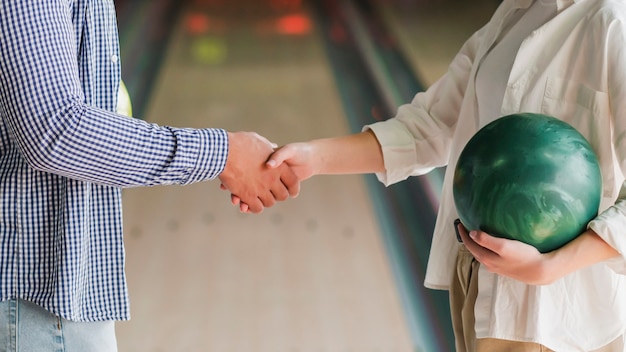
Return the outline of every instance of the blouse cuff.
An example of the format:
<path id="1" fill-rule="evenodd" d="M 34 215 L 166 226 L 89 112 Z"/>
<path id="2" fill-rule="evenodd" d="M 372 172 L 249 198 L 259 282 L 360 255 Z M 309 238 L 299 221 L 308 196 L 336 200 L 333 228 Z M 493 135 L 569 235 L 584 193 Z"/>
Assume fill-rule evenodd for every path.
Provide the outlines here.
<path id="1" fill-rule="evenodd" d="M 626 275 L 626 200 L 620 200 L 615 205 L 611 206 L 588 224 L 588 228 L 592 230 L 596 233 L 606 242 L 616 250 L 620 255 L 605 262 L 611 269 L 620 274 Z"/>

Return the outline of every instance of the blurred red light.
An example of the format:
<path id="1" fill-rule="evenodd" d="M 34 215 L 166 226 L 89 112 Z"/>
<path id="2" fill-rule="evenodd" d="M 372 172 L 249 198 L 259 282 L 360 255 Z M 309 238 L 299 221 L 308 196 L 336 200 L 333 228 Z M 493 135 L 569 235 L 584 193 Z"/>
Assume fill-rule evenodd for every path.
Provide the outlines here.
<path id="1" fill-rule="evenodd" d="M 212 18 L 202 12 L 196 12 L 194 13 L 190 13 L 185 19 L 185 28 L 188 34 L 195 35 L 200 35 L 208 33 L 223 33 L 227 30 L 228 26 L 225 20 L 217 18 Z"/>
<path id="2" fill-rule="evenodd" d="M 209 28 L 209 21 L 208 17 L 204 14 L 200 13 L 194 13 L 187 16 L 185 23 L 186 28 L 188 33 L 193 34 L 202 34 L 207 32 Z"/>
<path id="3" fill-rule="evenodd" d="M 312 25 L 310 20 L 307 16 L 298 14 L 297 14 L 280 17 L 276 22 L 276 31 L 281 34 L 292 35 L 301 35 L 310 33 Z"/>

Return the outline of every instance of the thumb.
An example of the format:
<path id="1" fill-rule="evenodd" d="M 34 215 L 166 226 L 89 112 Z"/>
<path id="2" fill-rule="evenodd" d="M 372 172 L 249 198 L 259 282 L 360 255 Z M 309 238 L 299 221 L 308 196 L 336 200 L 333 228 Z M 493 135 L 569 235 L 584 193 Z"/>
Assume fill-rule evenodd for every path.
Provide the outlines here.
<path id="1" fill-rule="evenodd" d="M 291 157 L 291 153 L 288 148 L 281 147 L 271 154 L 267 162 L 266 161 L 267 166 L 271 168 L 275 168 L 279 166 L 284 162 Z"/>

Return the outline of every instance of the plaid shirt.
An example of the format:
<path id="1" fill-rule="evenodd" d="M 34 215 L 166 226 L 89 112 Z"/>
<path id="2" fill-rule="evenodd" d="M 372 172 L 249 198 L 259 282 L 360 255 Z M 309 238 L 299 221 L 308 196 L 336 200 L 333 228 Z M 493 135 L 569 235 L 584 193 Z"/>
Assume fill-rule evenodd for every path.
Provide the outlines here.
<path id="1" fill-rule="evenodd" d="M 113 0 L 64 0 L 46 1 L 0 0 L 0 300 L 19 298 L 33 302 L 66 319 L 77 321 L 123 320 L 130 318 L 124 268 L 124 254 L 121 212 L 121 187 L 190 183 L 214 178 L 223 170 L 228 152 L 226 131 L 219 129 L 185 129 L 159 126 L 114 113 L 120 78 L 119 47 Z"/>

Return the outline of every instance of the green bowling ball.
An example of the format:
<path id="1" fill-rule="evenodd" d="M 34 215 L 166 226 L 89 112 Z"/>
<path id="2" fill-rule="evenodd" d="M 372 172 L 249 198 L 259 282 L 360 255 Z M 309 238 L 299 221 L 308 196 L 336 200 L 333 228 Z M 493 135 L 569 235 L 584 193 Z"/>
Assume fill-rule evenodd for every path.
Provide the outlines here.
<path id="1" fill-rule="evenodd" d="M 589 221 L 597 215 L 602 191 L 602 180 L 598 160 L 588 141 L 572 126 L 556 118 L 539 114 L 521 113 L 502 117 L 481 128 L 469 141 L 462 151 L 454 171 L 453 194 L 455 205 L 461 221 L 468 230 L 479 229 L 492 235 L 521 241 L 532 245 L 544 253 L 557 249 L 572 240 L 584 231 Z"/>

